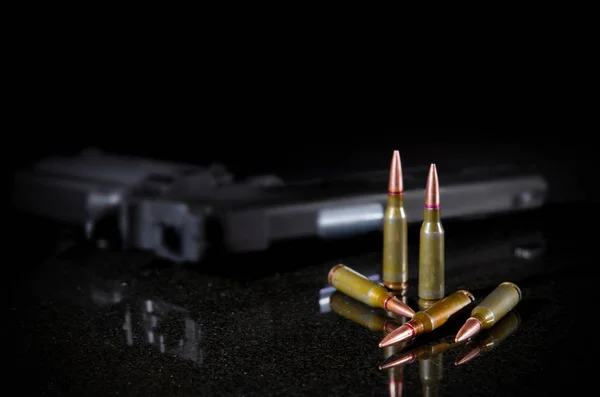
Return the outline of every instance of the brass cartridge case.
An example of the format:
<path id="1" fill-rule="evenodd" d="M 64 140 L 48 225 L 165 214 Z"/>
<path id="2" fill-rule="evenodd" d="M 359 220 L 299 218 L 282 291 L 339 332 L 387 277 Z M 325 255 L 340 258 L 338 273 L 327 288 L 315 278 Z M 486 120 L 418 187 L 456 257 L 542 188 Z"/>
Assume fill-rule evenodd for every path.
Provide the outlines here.
<path id="1" fill-rule="evenodd" d="M 521 292 L 518 286 L 510 282 L 503 282 L 478 304 L 471 312 L 471 316 L 479 320 L 483 329 L 489 328 L 502 318 L 518 304 L 521 299 Z"/>
<path id="2" fill-rule="evenodd" d="M 420 231 L 419 262 L 418 287 L 418 295 L 420 299 L 427 300 L 435 300 L 442 299 L 445 294 L 445 261 L 444 254 L 445 250 L 444 243 L 445 238 L 444 231 L 441 221 L 441 214 L 439 208 L 424 208 L 424 219 Z"/>
<path id="3" fill-rule="evenodd" d="M 399 327 L 399 325 L 383 313 L 379 313 L 375 310 L 340 292 L 336 291 L 330 297 L 330 308 L 336 313 L 360 325 L 373 331 L 379 331 L 390 332 Z"/>
<path id="4" fill-rule="evenodd" d="M 407 220 L 404 205 L 404 198 L 401 193 L 396 195 L 388 195 L 387 207 L 384 214 L 383 223 L 383 262 L 382 279 L 385 286 L 391 290 L 403 290 L 407 288 L 408 274 L 408 257 L 407 234 Z"/>
<path id="5" fill-rule="evenodd" d="M 359 301 L 372 307 L 383 307 L 385 300 L 391 296 L 385 288 L 385 287 L 370 280 L 365 276 L 342 264 L 338 264 L 331 269 L 328 278 L 330 284 L 338 290 Z"/>
<path id="6" fill-rule="evenodd" d="M 414 310 L 394 296 L 383 286 L 370 280 L 363 275 L 339 263 L 331 269 L 328 276 L 328 282 L 339 291 L 355 299 L 372 307 L 377 307 L 403 315 L 410 318 L 414 315 Z"/>
<path id="7" fill-rule="evenodd" d="M 422 311 L 417 312 L 410 321 L 406 323 L 412 325 L 416 337 L 416 335 L 426 332 L 430 332 L 446 323 L 450 318 L 472 303 L 474 299 L 473 295 L 469 292 L 465 290 L 460 290 L 438 301 L 433 305 Z"/>

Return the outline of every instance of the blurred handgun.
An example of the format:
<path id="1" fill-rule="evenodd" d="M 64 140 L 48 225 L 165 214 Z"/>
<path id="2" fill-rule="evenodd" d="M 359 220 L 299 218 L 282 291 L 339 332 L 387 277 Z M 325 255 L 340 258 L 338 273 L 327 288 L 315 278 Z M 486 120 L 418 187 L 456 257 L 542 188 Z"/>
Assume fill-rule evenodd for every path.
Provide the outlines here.
<path id="1" fill-rule="evenodd" d="M 322 179 L 288 182 L 274 175 L 262 175 L 237 181 L 223 165 L 215 164 L 207 167 L 104 154 L 94 150 L 87 150 L 77 156 L 48 158 L 16 174 L 13 189 L 13 203 L 18 210 L 50 219 L 83 227 L 87 238 L 93 239 L 99 228 L 110 228 L 117 235 L 122 247 L 153 251 L 159 256 L 176 262 L 201 260 L 209 246 L 217 244 L 232 252 L 258 251 L 268 249 L 272 242 L 307 237 L 335 238 L 359 235 L 380 230 L 387 197 L 388 170 L 352 174 Z M 530 168 L 518 165 L 462 169 L 458 172 L 441 174 L 440 183 L 444 218 L 477 217 L 540 207 L 546 199 L 547 184 L 543 176 Z M 403 169 L 405 206 L 409 223 L 422 222 L 424 193 L 427 167 Z"/>

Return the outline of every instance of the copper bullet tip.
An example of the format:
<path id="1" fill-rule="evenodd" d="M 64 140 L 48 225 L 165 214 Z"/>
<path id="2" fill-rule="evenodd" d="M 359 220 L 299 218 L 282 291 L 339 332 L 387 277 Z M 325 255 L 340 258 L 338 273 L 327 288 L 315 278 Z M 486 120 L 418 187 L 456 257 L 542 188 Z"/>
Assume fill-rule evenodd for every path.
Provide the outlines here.
<path id="1" fill-rule="evenodd" d="M 461 342 L 468 339 L 472 337 L 481 331 L 482 327 L 482 323 L 476 318 L 470 317 L 460 329 L 457 334 L 455 338 L 455 342 Z"/>
<path id="2" fill-rule="evenodd" d="M 462 357 L 457 359 L 455 362 L 456 366 L 464 364 L 478 356 L 481 352 L 481 348 L 479 347 L 475 347 Z"/>
<path id="3" fill-rule="evenodd" d="M 415 333 L 413 328 L 410 324 L 406 323 L 398 328 L 394 331 L 383 338 L 379 343 L 379 347 L 382 348 L 403 342 L 413 338 Z"/>
<path id="4" fill-rule="evenodd" d="M 392 159 L 390 167 L 389 181 L 388 188 L 388 195 L 399 195 L 403 193 L 403 183 L 401 163 L 399 152 L 398 150 L 394 150 Z"/>
<path id="5" fill-rule="evenodd" d="M 415 311 L 396 297 L 390 296 L 392 297 L 387 298 L 384 304 L 384 310 L 406 317 L 411 318 L 415 315 Z"/>
<path id="6" fill-rule="evenodd" d="M 439 189 L 439 185 L 437 171 L 436 166 L 433 162 L 430 166 L 427 182 L 425 194 L 425 208 L 430 209 L 436 209 L 440 208 Z"/>

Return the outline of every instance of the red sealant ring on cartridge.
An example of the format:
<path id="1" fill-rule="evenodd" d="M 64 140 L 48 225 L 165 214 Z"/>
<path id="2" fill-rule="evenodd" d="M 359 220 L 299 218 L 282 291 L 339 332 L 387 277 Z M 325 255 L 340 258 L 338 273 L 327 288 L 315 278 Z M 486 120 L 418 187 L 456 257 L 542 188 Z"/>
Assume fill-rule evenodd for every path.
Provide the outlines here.
<path id="1" fill-rule="evenodd" d="M 412 333 L 411 337 L 412 336 L 416 335 L 415 334 L 415 331 L 413 326 L 411 324 L 407 323 L 404 323 L 406 324 L 402 324 L 410 328 Z"/>

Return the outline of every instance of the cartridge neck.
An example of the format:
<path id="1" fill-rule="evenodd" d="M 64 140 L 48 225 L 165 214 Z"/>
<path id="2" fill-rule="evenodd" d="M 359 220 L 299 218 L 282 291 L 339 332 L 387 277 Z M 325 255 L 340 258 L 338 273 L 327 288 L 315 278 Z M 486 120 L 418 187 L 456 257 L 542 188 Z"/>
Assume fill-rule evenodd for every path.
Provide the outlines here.
<path id="1" fill-rule="evenodd" d="M 404 324 L 409 326 L 413 329 L 414 333 L 414 335 L 412 336 L 416 336 L 423 332 L 423 326 L 422 322 L 415 320 L 417 319 L 413 319 Z"/>
<path id="2" fill-rule="evenodd" d="M 473 318 L 474 318 L 479 321 L 482 325 L 482 326 L 488 322 L 489 320 L 484 317 L 486 316 L 483 316 L 478 313 L 471 313 L 470 317 Z"/>
<path id="3" fill-rule="evenodd" d="M 398 194 L 391 195 L 393 194 L 388 194 L 387 205 L 389 206 L 400 207 L 404 205 L 404 197 L 402 193 Z"/>
<path id="4" fill-rule="evenodd" d="M 441 211 L 439 208 L 435 209 L 425 208 L 424 211 L 424 222 L 441 222 Z"/>

